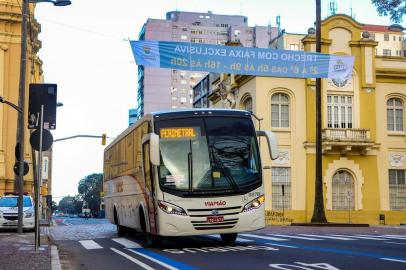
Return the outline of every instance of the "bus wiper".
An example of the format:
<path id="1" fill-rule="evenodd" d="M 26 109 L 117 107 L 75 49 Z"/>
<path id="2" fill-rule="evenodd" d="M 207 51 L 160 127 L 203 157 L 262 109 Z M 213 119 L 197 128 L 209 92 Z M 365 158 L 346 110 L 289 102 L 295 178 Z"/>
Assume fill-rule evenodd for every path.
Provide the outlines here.
<path id="1" fill-rule="evenodd" d="M 190 152 L 188 154 L 188 174 L 189 188 L 189 192 L 192 193 L 193 189 L 193 159 L 192 146 L 192 142 L 190 139 Z"/>
<path id="2" fill-rule="evenodd" d="M 209 144 L 208 146 L 211 159 L 217 168 L 219 168 L 222 173 L 226 176 L 226 178 L 229 182 L 235 192 L 238 193 L 240 192 L 239 188 L 233 177 L 229 174 L 225 168 L 223 163 L 219 160 L 217 158 L 214 152 L 214 148 L 212 144 Z"/>

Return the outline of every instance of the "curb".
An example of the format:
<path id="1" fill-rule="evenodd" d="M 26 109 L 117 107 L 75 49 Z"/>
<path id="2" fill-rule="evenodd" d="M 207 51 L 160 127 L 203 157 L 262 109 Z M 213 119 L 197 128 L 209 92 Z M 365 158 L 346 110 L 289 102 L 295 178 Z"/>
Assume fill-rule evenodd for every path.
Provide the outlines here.
<path id="1" fill-rule="evenodd" d="M 59 256 L 58 250 L 57 246 L 53 245 L 51 245 L 51 269 L 54 270 L 61 270 L 61 266 Z"/>

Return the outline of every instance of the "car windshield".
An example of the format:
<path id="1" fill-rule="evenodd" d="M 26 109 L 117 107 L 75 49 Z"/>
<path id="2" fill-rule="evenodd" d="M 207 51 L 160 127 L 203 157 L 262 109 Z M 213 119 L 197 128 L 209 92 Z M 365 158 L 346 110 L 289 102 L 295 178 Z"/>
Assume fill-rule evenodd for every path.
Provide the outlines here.
<path id="1" fill-rule="evenodd" d="M 0 200 L 0 207 L 17 207 L 17 201 L 18 197 L 1 197 Z M 23 197 L 24 203 L 24 207 L 32 207 L 32 202 L 30 198 L 25 196 Z"/>
<path id="2" fill-rule="evenodd" d="M 156 131 L 160 136 L 161 164 L 159 168 L 160 186 L 165 190 L 171 190 L 191 194 L 238 193 L 252 187 L 261 185 L 261 180 L 259 158 L 255 131 L 251 119 L 247 118 L 227 117 L 207 117 L 203 118 L 194 118 L 167 120 L 156 123 Z"/>

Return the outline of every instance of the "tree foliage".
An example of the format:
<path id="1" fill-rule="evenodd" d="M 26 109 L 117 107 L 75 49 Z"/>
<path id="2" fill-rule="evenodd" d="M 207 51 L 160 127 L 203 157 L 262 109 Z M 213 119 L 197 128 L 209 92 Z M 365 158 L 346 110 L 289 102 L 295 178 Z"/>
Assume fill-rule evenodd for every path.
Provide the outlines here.
<path id="1" fill-rule="evenodd" d="M 403 21 L 402 19 L 403 17 L 406 13 L 406 0 L 372 0 L 372 3 L 375 5 L 380 16 L 386 16 L 390 15 L 390 19 L 392 22 L 399 23 Z"/>
<path id="2" fill-rule="evenodd" d="M 80 180 L 78 187 L 79 196 L 86 202 L 88 207 L 93 215 L 98 216 L 99 212 L 101 199 L 100 198 L 100 192 L 102 191 L 103 183 L 103 174 L 98 173 L 94 173 L 85 177 L 84 179 Z"/>
<path id="3" fill-rule="evenodd" d="M 77 214 L 81 212 L 83 202 L 79 196 L 77 195 L 75 196 L 66 196 L 61 199 L 58 206 L 58 210 L 68 214 Z"/>

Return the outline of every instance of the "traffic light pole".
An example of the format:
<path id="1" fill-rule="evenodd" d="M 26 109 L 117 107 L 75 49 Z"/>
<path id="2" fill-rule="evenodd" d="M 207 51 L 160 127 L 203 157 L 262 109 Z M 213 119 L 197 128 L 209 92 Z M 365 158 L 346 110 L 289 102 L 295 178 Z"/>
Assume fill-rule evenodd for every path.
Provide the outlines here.
<path id="1" fill-rule="evenodd" d="M 37 180 L 35 185 L 34 185 L 36 189 L 35 192 L 35 250 L 39 250 L 38 249 L 40 245 L 40 232 L 39 211 L 40 195 L 42 180 L 42 147 L 43 141 L 44 113 L 44 105 L 41 105 L 40 120 L 40 136 L 38 160 L 38 168 L 37 173 L 38 175 Z"/>

